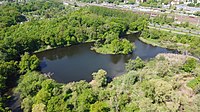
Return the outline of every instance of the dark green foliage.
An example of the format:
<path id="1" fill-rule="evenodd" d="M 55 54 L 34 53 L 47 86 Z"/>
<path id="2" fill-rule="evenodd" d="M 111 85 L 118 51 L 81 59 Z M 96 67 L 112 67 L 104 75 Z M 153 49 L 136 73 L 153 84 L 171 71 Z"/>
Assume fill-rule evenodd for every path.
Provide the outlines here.
<path id="1" fill-rule="evenodd" d="M 66 84 L 61 84 L 56 82 L 52 79 L 49 79 L 44 75 L 35 71 L 38 67 L 39 63 L 39 59 L 34 55 L 32 56 L 24 52 L 32 52 L 50 47 L 66 46 L 81 43 L 96 41 L 98 47 L 104 47 L 116 54 L 129 54 L 133 49 L 132 43 L 125 39 L 120 39 L 121 36 L 127 33 L 127 31 L 141 31 L 145 30 L 142 35 L 146 38 L 155 39 L 162 39 L 166 41 L 170 41 L 182 43 L 189 43 L 192 51 L 194 53 L 198 52 L 199 40 L 193 37 L 178 35 L 175 38 L 173 34 L 159 31 L 147 30 L 146 28 L 148 20 L 146 16 L 118 10 L 93 6 L 81 8 L 71 12 L 71 8 L 65 8 L 62 4 L 55 1 L 32 1 L 22 4 L 9 3 L 6 5 L 1 7 L 3 16 L 0 20 L 0 58 L 2 59 L 0 62 L 0 95 L 2 96 L 12 80 L 13 76 L 24 73 L 20 78 L 16 91 L 20 93 L 21 103 L 21 108 L 26 112 L 38 112 L 42 111 L 53 112 L 101 112 L 142 111 L 179 111 L 190 110 L 189 106 L 195 110 L 197 105 L 190 99 L 186 99 L 192 96 L 185 94 L 186 96 L 180 94 L 182 88 L 174 87 L 174 83 L 181 86 L 184 81 L 180 81 L 176 76 L 180 74 L 181 78 L 182 74 L 191 74 L 186 71 L 195 71 L 195 65 L 192 60 L 187 62 L 183 65 L 184 71 L 177 71 L 181 66 L 174 66 L 170 61 L 164 60 L 152 60 L 145 64 L 138 56 L 136 59 L 129 62 L 126 67 L 128 72 L 121 76 L 115 78 L 109 83 L 107 82 L 106 71 L 102 70 L 92 74 L 94 80 L 90 83 L 85 81 L 73 82 Z M 197 95 L 199 92 L 199 81 L 198 77 L 191 81 L 188 85 L 193 88 Z M 0 111 L 7 111 L 4 102 L 5 97 L 0 97 Z M 158 23 L 171 23 L 171 19 L 167 20 L 166 16 L 163 16 L 164 19 L 158 20 Z M 30 20 L 19 25 L 17 23 L 25 20 L 24 16 Z M 18 65 L 14 60 L 19 60 L 20 55 L 23 55 Z M 111 0 L 107 2 L 119 2 Z M 99 44 L 100 41 L 104 41 L 104 43 Z M 165 3 L 168 1 L 161 1 Z M 86 0 L 85 2 L 90 2 Z"/>
<path id="2" fill-rule="evenodd" d="M 195 3 L 191 3 L 187 4 L 187 6 L 194 7 L 200 7 L 200 3 L 197 3 L 197 1 L 193 2 Z M 198 12 L 198 11 L 197 10 L 197 12 Z"/>
<path id="3" fill-rule="evenodd" d="M 23 16 L 21 14 L 17 9 L 17 8 L 10 6 L 0 6 L 0 18 L 1 16 L 0 21 L 0 28 L 8 27 L 12 25 L 16 25 L 19 21 L 20 22 L 26 21 L 26 18 Z"/>
<path id="4" fill-rule="evenodd" d="M 147 1 L 139 4 L 142 6 L 147 7 L 160 8 L 162 7 L 162 4 L 169 4 L 170 2 L 170 0 L 163 0 L 157 1 L 153 0 L 149 0 Z"/>
<path id="5" fill-rule="evenodd" d="M 153 18 L 153 20 L 152 20 L 154 24 L 158 24 L 162 25 L 167 24 L 168 25 L 172 25 L 172 24 L 174 21 L 174 17 L 168 17 L 168 15 L 166 14 L 162 14 L 160 15 L 159 15 Z"/>
<path id="6" fill-rule="evenodd" d="M 138 16 L 138 15 L 133 13 L 130 11 L 129 11 L 125 13 L 124 11 L 118 10 L 114 10 L 109 8 L 105 8 L 93 6 L 90 6 L 89 9 L 91 11 L 94 13 L 98 14 L 99 15 L 105 16 L 116 17 L 121 17 L 122 18 L 123 17 L 127 19 L 127 21 L 129 16 L 129 21 L 133 20 L 137 20 Z"/>
<path id="7" fill-rule="evenodd" d="M 6 62 L 2 60 L 0 60 L 0 83 L 1 81 L 0 86 L 0 94 L 1 96 L 4 92 L 2 91 L 5 90 L 7 86 L 11 86 L 12 85 L 11 83 L 13 79 L 11 78 L 15 78 L 17 74 L 18 66 L 17 68 L 17 63 L 13 61 L 7 62 Z"/>
<path id="8" fill-rule="evenodd" d="M 190 3 L 188 4 L 187 5 L 187 6 L 194 7 L 195 7 L 195 4 L 194 3 Z"/>
<path id="9" fill-rule="evenodd" d="M 197 95 L 198 94 L 200 93 L 200 84 L 199 84 L 195 87 L 194 91 Z"/>
<path id="10" fill-rule="evenodd" d="M 26 98 L 28 96 L 35 96 L 37 92 L 39 92 L 40 89 L 41 91 L 42 86 L 41 84 L 46 78 L 38 73 L 36 72 L 27 72 L 29 73 L 25 73 L 27 74 L 23 76 L 22 75 L 20 81 L 18 82 L 20 82 L 17 89 L 15 90 L 20 93 L 20 97 L 22 98 Z"/>
<path id="11" fill-rule="evenodd" d="M 140 31 L 141 32 L 142 31 L 147 27 L 148 23 L 146 19 L 144 18 L 140 18 L 136 21 L 131 23 L 130 26 L 130 30 L 133 31 Z"/>
<path id="12" fill-rule="evenodd" d="M 29 71 L 32 71 L 37 70 L 40 63 L 40 60 L 35 56 L 37 55 L 33 55 L 31 56 L 26 52 L 21 58 L 21 60 L 19 64 L 20 70 L 21 73 L 25 73 Z"/>
<path id="13" fill-rule="evenodd" d="M 7 111 L 10 110 L 6 107 L 5 103 L 7 99 L 6 95 L 5 97 L 4 95 L 8 89 L 14 86 L 14 85 L 13 81 L 14 83 L 16 76 L 17 78 L 18 73 L 17 70 L 18 72 L 17 62 L 14 61 L 6 62 L 2 60 L 0 60 L 0 111 L 5 112 L 3 111 Z"/>
<path id="14" fill-rule="evenodd" d="M 154 39 L 159 39 L 162 35 L 161 31 L 157 30 L 145 30 L 144 33 L 143 31 L 141 36 L 144 37 Z"/>
<path id="15" fill-rule="evenodd" d="M 25 52 L 33 53 L 38 50 L 42 50 L 50 47 L 67 46 L 75 44 L 89 42 L 98 40 L 106 40 L 106 44 L 112 44 L 112 48 L 115 53 L 122 53 L 126 54 L 132 51 L 132 44 L 128 41 L 123 39 L 122 42 L 119 38 L 120 36 L 125 34 L 129 29 L 129 23 L 136 21 L 140 16 L 131 12 L 126 13 L 123 11 L 99 7 L 85 7 L 78 10 L 64 6 L 62 2 L 50 0 L 48 1 L 29 1 L 25 3 L 20 2 L 20 3 L 9 2 L 0 6 L 0 56 L 2 60 L 0 63 L 0 94 L 1 96 L 6 92 L 8 87 L 13 86 L 14 80 L 18 74 L 22 74 L 26 73 L 18 86 L 17 91 L 21 93 L 22 103 L 22 108 L 26 111 L 37 111 L 41 110 L 54 111 L 65 111 L 74 110 L 78 111 L 85 110 L 90 110 L 90 104 L 93 104 L 97 98 L 89 88 L 92 86 L 85 82 L 73 84 L 73 88 L 68 88 L 65 95 L 60 95 L 62 92 L 60 86 L 49 80 L 43 81 L 47 79 L 32 71 L 38 70 L 39 60 L 35 55 L 31 56 Z M 105 76 L 100 77 L 94 76 L 99 84 L 98 86 L 104 87 L 108 84 Z M 79 107 L 73 102 L 77 102 L 75 94 L 81 95 L 80 102 L 84 99 L 86 103 L 83 108 Z M 1 108 L 5 108 L 4 101 L 0 101 Z M 18 64 L 11 60 L 19 61 L 22 54 L 23 56 Z M 83 94 L 83 88 L 88 91 L 84 92 L 88 94 Z M 54 104 L 54 100 L 59 103 Z M 120 48 L 116 48 L 119 44 Z M 88 98 L 84 96 L 92 96 Z M 147 17 L 143 16 L 141 17 L 145 18 Z M 135 28 L 137 31 L 137 26 Z"/>
<path id="16" fill-rule="evenodd" d="M 40 75 L 36 72 L 29 72 L 23 76 L 21 76 L 20 84 L 18 86 L 16 90 L 17 91 L 21 93 L 22 103 L 22 108 L 26 111 L 34 110 L 38 108 L 38 110 L 40 106 L 44 107 L 45 110 L 50 111 L 64 111 L 68 110 L 85 111 L 89 111 L 90 109 L 90 105 L 96 102 L 97 98 L 97 95 L 90 89 L 90 85 L 87 83 L 83 81 L 84 82 L 73 83 L 69 84 L 65 87 L 60 84 L 56 83 L 54 80 L 45 78 L 43 75 Z M 64 108 L 59 108 L 62 107 Z"/>
<path id="17" fill-rule="evenodd" d="M 200 11 L 198 11 L 193 14 L 196 16 L 200 16 Z"/>
<path id="18" fill-rule="evenodd" d="M 98 39 L 103 40 L 111 37 L 110 33 L 118 37 L 126 33 L 129 29 L 129 23 L 135 21 L 139 18 L 138 15 L 131 12 L 124 13 L 123 11 L 106 8 L 98 7 L 94 7 L 90 7 L 81 9 L 81 10 L 71 13 L 66 16 L 61 16 L 58 18 L 48 19 L 44 19 L 36 21 L 31 21 L 24 23 L 21 25 L 17 25 L 12 27 L 4 28 L 0 30 L 0 35 L 4 40 L 0 41 L 1 57 L 7 60 L 15 59 L 25 52 L 32 52 L 48 46 L 54 47 L 61 46 L 69 45 L 91 41 L 98 40 Z M 136 26 L 134 26 L 134 30 L 139 31 L 146 27 L 146 23 L 137 21 L 138 22 Z M 130 48 L 121 52 L 127 54 L 127 50 L 130 52 Z M 140 17 L 145 19 L 145 16 Z"/>
<path id="19" fill-rule="evenodd" d="M 0 51 L 1 55 L 0 56 L 5 60 L 7 61 L 15 59 L 17 59 L 21 56 L 20 55 L 24 54 L 24 52 L 32 52 L 39 49 L 40 47 L 40 42 L 39 40 L 35 38 L 27 37 L 28 34 L 18 32 L 16 35 L 18 35 L 18 36 L 18 38 L 5 37 L 1 42 L 0 40 L 0 45 L 1 53 Z M 16 29 L 10 29 L 11 31 L 10 33 L 14 30 Z M 4 29 L 4 30 L 8 30 L 6 29 L 8 28 Z M 17 36 L 13 36 L 13 37 L 17 37 Z M 14 32 L 13 34 L 15 35 Z M 25 35 L 20 35 L 23 34 Z M 8 33 L 7 31 L 6 33 Z M 4 37 L 3 35 L 2 37 Z"/>

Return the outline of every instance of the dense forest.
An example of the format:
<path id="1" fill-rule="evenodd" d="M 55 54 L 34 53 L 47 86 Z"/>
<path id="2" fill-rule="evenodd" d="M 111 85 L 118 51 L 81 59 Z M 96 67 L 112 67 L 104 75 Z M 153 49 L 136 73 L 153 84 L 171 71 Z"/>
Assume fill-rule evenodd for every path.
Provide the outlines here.
<path id="1" fill-rule="evenodd" d="M 163 32 L 155 30 L 151 30 L 147 28 L 149 21 L 149 16 L 138 14 L 132 12 L 93 6 L 80 7 L 68 6 L 64 6 L 61 2 L 49 0 L 51 1 L 32 1 L 19 3 L 11 2 L 6 2 L 0 5 L 0 95 L 0 111 L 10 111 L 6 103 L 10 99 L 7 93 L 11 88 L 16 87 L 15 92 L 20 94 L 21 103 L 21 107 L 24 112 L 46 112 L 44 111 L 53 112 L 67 111 L 78 112 L 103 112 L 140 111 L 144 112 L 149 111 L 192 111 L 196 112 L 200 110 L 200 97 L 199 93 L 200 89 L 200 65 L 196 58 L 189 56 L 175 55 L 171 54 L 167 55 L 159 55 L 154 59 L 148 61 L 144 61 L 138 57 L 134 60 L 130 60 L 126 65 L 126 73 L 111 80 L 106 77 L 107 72 L 101 69 L 91 74 L 93 78 L 92 82 L 81 81 L 64 84 L 59 83 L 39 71 L 40 60 L 33 53 L 45 50 L 50 48 L 54 48 L 67 46 L 89 42 L 94 42 L 94 46 L 90 48 L 98 53 L 109 54 L 130 54 L 135 47 L 133 43 L 122 37 L 128 33 L 139 32 L 144 39 L 159 43 L 163 44 L 170 48 L 167 42 L 176 43 L 181 43 L 181 50 L 188 50 L 192 55 L 199 56 L 199 38 L 184 35 L 175 35 L 168 32 Z M 171 23 L 171 19 L 162 20 L 161 24 L 167 22 Z"/>
<path id="2" fill-rule="evenodd" d="M 0 80 L 1 84 L 0 89 L 1 96 L 3 96 L 8 88 L 12 86 L 9 82 L 10 82 L 21 74 L 23 74 L 26 72 L 25 68 L 30 65 L 31 64 L 38 64 L 38 61 L 34 62 L 35 58 L 27 57 L 25 58 L 31 62 L 24 65 L 25 69 L 24 67 L 18 67 L 22 65 L 18 62 L 20 60 L 20 56 L 27 52 L 32 53 L 38 51 L 44 50 L 47 48 L 52 48 L 59 47 L 88 42 L 95 42 L 95 49 L 102 49 L 106 46 L 107 53 L 124 54 L 131 52 L 134 47 L 129 41 L 125 39 L 121 39 L 121 36 L 126 34 L 127 32 L 136 31 L 142 31 L 147 25 L 147 16 L 135 14 L 131 12 L 124 13 L 123 11 L 97 7 L 92 7 L 76 8 L 68 6 L 65 6 L 58 2 L 52 1 L 42 2 L 44 1 L 34 1 L 36 2 L 20 3 L 8 3 L 1 5 L 1 16 L 4 18 L 1 18 L 0 41 L 1 75 Z M 5 105 L 3 104 L 5 97 L 1 97 L 1 106 L 3 111 Z M 35 66 L 31 66 L 28 70 L 36 70 Z M 105 53 L 103 49 L 102 51 L 101 53 Z M 116 35 L 113 38 L 112 35 Z"/>
<path id="3" fill-rule="evenodd" d="M 0 35 L 2 38 L 1 50 L 3 58 L 8 58 L 4 60 L 12 59 L 18 55 L 16 51 L 20 54 L 23 54 L 23 52 L 32 52 L 38 50 L 47 46 L 54 47 L 63 46 L 67 46 L 75 44 L 94 41 L 101 40 L 107 40 L 105 44 L 111 44 L 109 43 L 115 44 L 115 39 L 119 39 L 120 36 L 124 34 L 130 29 L 136 31 L 140 31 L 146 27 L 147 23 L 144 17 L 136 14 L 130 13 L 125 14 L 121 11 L 114 11 L 110 9 L 105 8 L 93 7 L 86 7 L 72 13 L 65 15 L 60 16 L 59 18 L 45 19 L 28 21 L 22 24 L 18 24 L 14 26 L 2 28 L 0 31 Z M 112 39 L 107 37 L 109 37 L 111 33 L 116 35 L 117 38 Z M 120 49 L 116 49 L 114 53 L 121 53 Z M 7 47 L 14 48 L 10 51 L 8 51 Z M 134 22 L 138 23 L 133 25 L 128 23 L 134 23 Z M 125 42 L 119 42 L 119 44 L 123 44 Z M 132 44 L 127 42 L 124 44 Z M 125 52 L 126 54 L 129 52 Z M 113 48 L 108 48 L 111 49 Z"/>
<path id="4" fill-rule="evenodd" d="M 30 70 L 31 66 L 36 66 L 32 62 L 37 62 L 37 59 L 33 60 L 26 60 L 28 55 L 29 54 L 25 54 L 22 58 L 20 63 L 20 67 L 25 68 L 22 65 L 26 64 L 27 61 L 32 63 L 24 69 L 28 71 L 24 74 L 26 75 L 21 76 L 18 87 L 17 86 L 16 91 L 21 93 L 22 105 L 22 109 L 26 112 L 32 111 L 33 112 L 46 112 L 44 111 L 53 112 L 67 111 L 86 112 L 90 111 L 93 112 L 109 112 L 107 111 L 115 112 L 128 111 L 126 112 L 139 111 L 143 112 L 152 111 L 182 111 L 189 112 L 187 111 L 198 112 L 199 110 L 200 99 L 199 92 L 200 90 L 199 85 L 200 81 L 199 76 L 200 65 L 195 58 L 180 55 L 172 54 L 163 54 L 159 55 L 154 59 L 147 62 L 142 61 L 139 57 L 134 60 L 129 61 L 126 66 L 127 72 L 121 76 L 114 78 L 110 83 L 106 76 L 107 72 L 102 69 L 92 74 L 93 80 L 89 83 L 83 80 L 78 82 L 72 82 L 67 84 L 63 84 L 57 83 L 53 80 L 46 77 L 38 72 Z"/>

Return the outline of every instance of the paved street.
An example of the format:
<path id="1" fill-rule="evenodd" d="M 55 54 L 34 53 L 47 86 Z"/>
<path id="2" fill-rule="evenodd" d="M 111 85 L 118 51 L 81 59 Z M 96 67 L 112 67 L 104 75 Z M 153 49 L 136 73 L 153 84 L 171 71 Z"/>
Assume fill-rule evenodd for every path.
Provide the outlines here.
<path id="1" fill-rule="evenodd" d="M 107 3 L 98 4 L 94 3 L 89 3 L 77 2 L 75 3 L 79 6 L 84 6 L 88 5 L 99 6 L 103 7 L 112 8 L 124 10 L 130 10 L 137 13 L 143 13 L 156 16 L 156 15 L 161 14 L 168 14 L 168 16 L 175 16 L 175 18 L 177 21 L 184 22 L 188 21 L 189 22 L 195 25 L 200 25 L 200 17 L 190 16 L 186 15 L 188 14 L 179 13 L 179 11 L 174 11 L 174 9 L 172 14 L 171 10 L 167 10 L 166 12 L 162 12 L 161 9 L 157 8 L 144 7 L 136 5 L 118 5 Z M 74 2 L 69 1 L 67 1 L 65 2 L 64 3 L 74 4 Z"/>
<path id="2" fill-rule="evenodd" d="M 200 36 L 200 31 L 196 30 L 193 30 L 180 27 L 174 27 L 167 25 L 162 25 L 162 26 L 157 24 L 153 25 L 155 24 L 149 24 L 149 27 L 153 28 L 157 28 L 164 29 L 169 31 L 180 32 L 182 34 L 187 34 L 191 35 Z"/>
<path id="3" fill-rule="evenodd" d="M 107 4 L 103 3 L 105 4 L 88 3 L 77 2 L 75 3 L 79 6 L 86 6 L 90 5 L 93 6 L 98 6 L 110 8 L 125 10 L 129 10 L 133 11 L 137 13 L 141 13 L 141 12 L 152 15 L 157 15 L 164 12 L 160 12 L 158 9 L 154 9 L 142 7 L 137 7 L 137 5 L 119 5 L 111 4 Z M 175 33 L 182 34 L 186 34 L 195 36 L 199 36 L 200 35 L 200 31 L 191 29 L 187 29 L 182 27 L 174 27 L 167 25 L 161 25 L 163 26 L 159 25 L 149 24 L 149 27 L 152 28 L 159 29 L 167 31 L 171 31 Z M 200 21 L 200 18 L 198 17 L 192 17 L 192 18 L 187 15 L 183 14 L 175 13 L 173 14 L 169 14 L 169 16 L 174 16 L 175 14 L 175 20 L 176 18 L 178 22 L 179 21 L 183 22 L 188 21 L 192 23 L 194 23 L 198 25 Z M 68 1 L 65 3 L 74 4 L 74 2 L 70 2 Z"/>

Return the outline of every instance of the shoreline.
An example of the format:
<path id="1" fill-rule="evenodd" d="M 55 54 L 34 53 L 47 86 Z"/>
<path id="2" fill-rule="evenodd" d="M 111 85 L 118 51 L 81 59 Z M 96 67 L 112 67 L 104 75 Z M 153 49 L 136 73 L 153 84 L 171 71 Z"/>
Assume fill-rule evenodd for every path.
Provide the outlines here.
<path id="1" fill-rule="evenodd" d="M 92 40 L 90 41 L 85 41 L 87 42 L 73 44 L 67 45 L 62 46 L 52 47 L 49 45 L 48 44 L 45 48 L 41 48 L 38 50 L 33 52 L 33 54 L 36 54 L 41 52 L 45 52 L 46 51 L 55 49 L 60 48 L 68 47 L 76 45 L 85 44 L 90 43 L 94 43 L 95 41 L 96 40 Z"/>
<path id="2" fill-rule="evenodd" d="M 196 58 L 199 59 L 200 59 L 200 57 L 196 56 L 190 52 L 186 51 L 188 50 L 184 51 L 186 49 L 182 48 L 185 47 L 182 45 L 177 45 L 180 43 L 174 43 L 173 45 L 173 42 L 170 46 L 170 44 L 165 44 L 167 45 L 159 44 L 156 40 L 155 43 L 153 39 L 152 42 L 149 38 L 149 40 L 142 37 L 138 37 L 139 40 L 144 43 L 147 44 L 157 47 L 159 47 L 171 50 L 177 50 L 178 54 L 191 56 Z M 188 46 L 184 46 L 186 47 L 188 47 Z"/>
<path id="3" fill-rule="evenodd" d="M 146 39 L 142 37 L 137 38 L 144 43 L 147 44 L 157 47 L 159 47 L 171 50 L 176 50 L 180 53 L 183 52 L 183 51 L 177 48 L 178 46 L 176 48 L 174 47 L 170 47 L 167 45 L 159 44 L 157 41 L 153 42 L 154 40 L 151 41 L 151 40 Z M 175 46 L 175 44 L 173 45 Z M 176 44 L 177 44 L 177 43 L 176 42 Z"/>
<path id="4" fill-rule="evenodd" d="M 36 54 L 41 52 L 45 52 L 46 51 L 55 49 L 60 48 L 69 47 L 75 45 L 85 44 L 89 43 L 93 43 L 97 40 L 90 40 L 83 42 L 74 44 L 66 45 L 62 46 L 52 47 L 49 45 L 45 46 L 45 49 L 44 47 L 39 49 L 36 51 L 32 52 L 32 54 Z M 126 34 L 121 37 L 118 38 L 126 37 L 128 35 L 136 34 L 140 32 L 138 31 L 127 31 Z M 104 54 L 108 54 L 117 55 L 119 54 L 111 53 L 104 53 L 98 52 L 92 47 L 94 46 L 91 46 L 90 50 L 91 48 L 91 50 L 96 52 L 97 53 Z M 122 54 L 125 55 L 127 54 Z"/>
<path id="5" fill-rule="evenodd" d="M 94 43 L 96 41 L 94 40 L 90 41 L 87 41 L 83 43 L 80 43 L 68 45 L 55 47 L 50 47 L 49 45 L 45 47 L 47 48 L 42 48 L 38 50 L 33 52 L 32 54 L 35 54 L 51 50 L 59 48 L 69 47 L 72 46 L 77 45 L 90 43 Z M 171 50 L 178 50 L 176 51 L 181 52 L 179 49 L 174 48 L 170 48 L 166 46 L 159 44 L 155 42 L 153 42 L 143 38 L 144 37 L 137 37 L 140 41 L 146 44 L 147 44 L 151 45 L 155 47 L 159 47 Z M 91 46 L 90 50 L 96 52 L 94 53 L 104 54 L 119 55 L 119 54 L 111 53 L 106 53 L 98 52 L 94 46 Z M 127 35 L 134 34 L 136 33 L 130 33 L 131 34 L 127 34 Z M 126 54 L 121 54 L 122 55 L 128 55 Z M 134 47 L 133 51 L 135 49 Z M 135 32 L 137 33 L 139 32 Z"/>

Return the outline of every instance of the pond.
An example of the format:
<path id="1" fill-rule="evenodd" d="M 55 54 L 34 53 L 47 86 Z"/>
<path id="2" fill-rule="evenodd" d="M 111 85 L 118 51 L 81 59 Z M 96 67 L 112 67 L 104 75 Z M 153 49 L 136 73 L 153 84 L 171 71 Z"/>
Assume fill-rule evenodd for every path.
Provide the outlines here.
<path id="1" fill-rule="evenodd" d="M 137 49 L 133 50 L 132 54 L 124 55 L 110 55 L 100 54 L 90 50 L 90 49 L 93 44 L 94 43 L 88 43 L 76 45 L 71 46 L 62 48 L 58 48 L 41 52 L 36 54 L 41 61 L 40 68 L 41 66 L 41 72 L 46 73 L 53 73 L 52 78 L 61 83 L 67 83 L 73 81 L 77 81 L 82 80 L 91 81 L 92 79 L 92 73 L 98 71 L 99 69 L 103 69 L 107 71 L 107 76 L 112 78 L 116 76 L 118 76 L 124 73 L 125 71 L 125 63 L 130 59 L 134 59 L 138 56 L 143 59 L 147 60 L 154 57 L 159 53 L 176 53 L 176 51 L 158 47 L 155 47 L 144 43 L 140 41 L 137 37 L 137 35 L 128 35 L 126 38 L 131 41 L 135 43 L 136 48 Z"/>
<path id="2" fill-rule="evenodd" d="M 88 43 L 70 46 L 68 47 L 58 48 L 41 52 L 37 53 L 36 54 L 41 61 L 40 68 L 41 66 L 41 72 L 46 73 L 53 73 L 52 78 L 61 83 L 66 83 L 74 81 L 78 81 L 82 80 L 91 81 L 92 79 L 92 73 L 98 71 L 99 69 L 103 69 L 107 71 L 107 76 L 111 77 L 112 78 L 116 76 L 118 76 L 124 73 L 125 71 L 125 63 L 130 59 L 134 59 L 138 56 L 144 60 L 148 60 L 154 57 L 159 53 L 177 53 L 177 51 L 158 47 L 155 47 L 144 43 L 137 39 L 138 35 L 129 35 L 124 38 L 128 38 L 127 39 L 135 44 L 136 48 L 131 54 L 125 55 L 110 55 L 100 54 L 90 50 L 90 49 L 93 44 L 94 43 Z M 12 112 L 22 112 L 20 105 L 19 94 L 13 94 L 9 102 L 8 103 L 9 106 L 12 110 Z"/>

